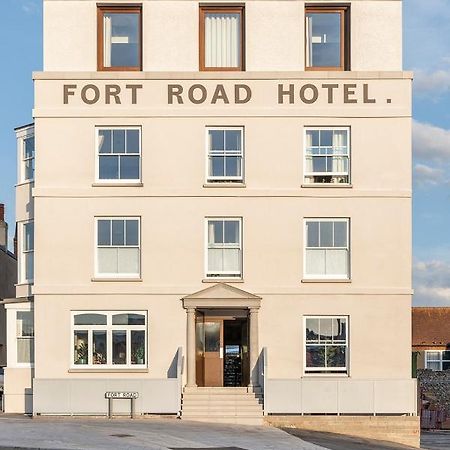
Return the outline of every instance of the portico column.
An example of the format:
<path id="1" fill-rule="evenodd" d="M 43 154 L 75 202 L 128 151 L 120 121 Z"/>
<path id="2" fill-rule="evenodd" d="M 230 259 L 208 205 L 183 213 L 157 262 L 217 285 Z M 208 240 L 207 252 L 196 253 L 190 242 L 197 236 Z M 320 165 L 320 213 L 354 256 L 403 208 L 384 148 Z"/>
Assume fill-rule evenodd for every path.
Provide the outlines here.
<path id="1" fill-rule="evenodd" d="M 250 381 L 249 386 L 257 386 L 259 385 L 257 365 L 259 348 L 258 341 L 258 316 L 259 308 L 249 308 L 250 336 L 250 341 L 249 345 L 250 349 Z"/>
<path id="2" fill-rule="evenodd" d="M 195 332 L 196 334 L 195 325 L 195 308 L 187 308 L 187 387 L 196 387 L 196 355 L 195 353 L 196 339 Z"/>

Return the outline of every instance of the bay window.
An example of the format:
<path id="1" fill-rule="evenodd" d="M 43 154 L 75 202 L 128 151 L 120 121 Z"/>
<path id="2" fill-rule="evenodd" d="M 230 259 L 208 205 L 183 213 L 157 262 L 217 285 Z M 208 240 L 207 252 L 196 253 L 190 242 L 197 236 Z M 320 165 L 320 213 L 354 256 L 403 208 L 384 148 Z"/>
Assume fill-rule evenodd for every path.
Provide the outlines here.
<path id="1" fill-rule="evenodd" d="M 22 142 L 22 161 L 21 178 L 21 182 L 32 181 L 34 180 L 35 153 L 35 139 L 33 135 L 29 137 L 25 137 Z"/>
<path id="2" fill-rule="evenodd" d="M 348 184 L 350 181 L 349 157 L 350 151 L 350 132 L 349 128 L 307 128 L 305 131 L 305 154 L 304 183 L 309 184 Z"/>
<path id="3" fill-rule="evenodd" d="M 243 182 L 243 128 L 223 127 L 225 128 L 207 128 L 207 151 L 208 159 L 207 182 Z"/>
<path id="4" fill-rule="evenodd" d="M 221 6 L 211 5 L 211 6 L 200 6 L 200 70 L 244 70 L 244 6 Z"/>
<path id="5" fill-rule="evenodd" d="M 16 347 L 17 351 L 16 358 L 17 365 L 24 364 L 34 364 L 34 324 L 33 311 L 16 311 Z"/>
<path id="6" fill-rule="evenodd" d="M 348 374 L 348 318 L 344 316 L 309 316 L 305 318 L 305 348 L 305 362 L 304 366 L 306 374 L 320 374 L 335 373 Z"/>
<path id="7" fill-rule="evenodd" d="M 336 6 L 330 5 L 329 7 L 317 6 L 307 6 L 305 12 L 305 17 L 306 21 L 305 26 L 306 34 L 305 38 L 306 46 L 305 52 L 306 58 L 306 70 L 349 70 L 348 64 L 349 60 L 349 28 L 348 24 L 349 8 L 345 6 Z"/>
<path id="8" fill-rule="evenodd" d="M 20 279 L 21 283 L 32 283 L 34 278 L 34 221 L 30 221 L 22 224 L 20 236 L 21 240 L 20 246 L 21 250 L 20 261 Z"/>
<path id="9" fill-rule="evenodd" d="M 305 219 L 305 229 L 306 245 L 304 259 L 304 275 L 305 279 L 311 278 L 324 279 L 349 279 L 349 258 L 350 254 L 349 239 L 349 219 Z"/>
<path id="10" fill-rule="evenodd" d="M 146 312 L 138 311 L 129 312 L 115 311 L 110 312 L 98 311 L 78 311 L 72 313 L 72 336 L 73 358 L 72 363 L 75 368 L 90 367 L 100 368 L 123 367 L 130 367 L 134 368 L 147 367 L 147 336 L 147 317 Z"/>
<path id="11" fill-rule="evenodd" d="M 131 6 L 117 4 L 117 5 L 98 6 L 97 44 L 98 48 L 98 70 L 101 71 L 121 70 L 126 71 L 137 71 L 142 70 L 142 29 L 141 6 Z"/>
<path id="12" fill-rule="evenodd" d="M 101 277 L 124 278 L 136 278 L 140 276 L 140 219 L 135 217 L 133 218 L 96 218 L 96 275 Z"/>
<path id="13" fill-rule="evenodd" d="M 206 275 L 208 278 L 221 277 L 229 278 L 242 277 L 242 254 L 241 231 L 241 218 L 210 218 L 206 220 L 207 231 L 206 233 L 207 245 L 206 268 Z"/>

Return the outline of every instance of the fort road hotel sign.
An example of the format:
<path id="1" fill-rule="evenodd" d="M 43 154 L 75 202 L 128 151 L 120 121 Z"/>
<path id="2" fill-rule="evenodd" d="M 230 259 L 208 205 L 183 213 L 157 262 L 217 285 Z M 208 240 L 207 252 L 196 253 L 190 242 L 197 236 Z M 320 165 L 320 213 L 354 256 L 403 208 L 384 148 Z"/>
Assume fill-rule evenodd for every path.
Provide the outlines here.
<path id="1" fill-rule="evenodd" d="M 393 72 L 390 78 L 381 76 L 378 72 L 369 72 L 351 78 L 349 73 L 333 74 L 333 78 L 319 77 L 292 76 L 281 78 L 265 74 L 254 74 L 247 77 L 212 78 L 200 79 L 188 74 L 181 78 L 164 78 L 164 74 L 144 74 L 115 79 L 103 74 L 90 74 L 90 78 L 58 78 L 59 73 L 35 73 L 35 118 L 88 117 L 196 117 L 227 116 L 268 117 L 281 116 L 310 117 L 314 116 L 351 117 L 410 117 L 411 95 L 411 79 L 399 72 Z"/>
<path id="2" fill-rule="evenodd" d="M 251 105 L 260 106 L 295 105 L 353 105 L 390 104 L 400 95 L 394 84 L 379 80 L 344 80 L 299 81 L 289 80 L 285 82 L 274 80 L 254 80 L 247 82 L 234 82 L 226 80 L 218 83 L 208 80 L 201 82 L 164 82 L 160 80 L 144 80 L 140 82 L 108 82 L 103 80 L 71 82 L 62 83 L 60 97 L 63 105 L 82 106 L 132 106 L 161 107 L 165 106 L 176 107 L 203 105 L 214 106 Z M 399 85 L 406 86 L 407 80 L 399 79 Z"/>
<path id="3" fill-rule="evenodd" d="M 351 104 L 360 103 L 366 104 L 371 103 L 376 103 L 377 99 L 370 93 L 370 83 L 333 83 L 327 82 L 325 83 L 272 83 L 272 90 L 274 94 L 274 102 L 280 105 L 297 103 L 310 104 L 316 103 L 323 96 L 329 104 L 342 102 Z M 196 105 L 209 104 L 213 105 L 246 104 L 252 101 L 254 90 L 250 84 L 235 83 L 230 86 L 220 83 L 208 86 L 200 83 L 187 84 L 169 83 L 166 88 L 168 105 L 180 105 L 189 104 Z M 128 83 L 122 85 L 113 83 L 101 85 L 91 83 L 63 84 L 63 102 L 66 106 L 77 97 L 86 105 L 104 104 L 109 105 L 113 104 L 120 105 L 127 103 L 133 105 L 137 105 L 144 95 L 144 84 Z M 386 98 L 386 103 L 391 103 L 392 98 Z"/>

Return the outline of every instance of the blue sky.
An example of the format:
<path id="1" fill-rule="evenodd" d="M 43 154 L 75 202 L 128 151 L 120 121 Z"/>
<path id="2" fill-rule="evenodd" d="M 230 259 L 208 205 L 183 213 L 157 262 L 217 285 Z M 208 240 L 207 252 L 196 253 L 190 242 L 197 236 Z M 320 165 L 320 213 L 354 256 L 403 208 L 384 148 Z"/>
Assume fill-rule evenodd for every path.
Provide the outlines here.
<path id="1" fill-rule="evenodd" d="M 404 0 L 404 68 L 415 72 L 413 111 L 414 192 L 413 197 L 413 248 L 414 260 L 413 273 L 415 292 L 414 305 L 450 305 L 450 92 L 450 0 Z M 31 72 L 42 68 L 42 21 L 41 0 L 2 0 L 2 26 L 0 30 L 0 52 L 4 69 L 0 71 L 1 100 L 0 118 L 0 201 L 6 204 L 8 221 L 12 231 L 14 227 L 14 186 L 16 179 L 16 146 L 13 128 L 32 121 L 33 91 Z"/>

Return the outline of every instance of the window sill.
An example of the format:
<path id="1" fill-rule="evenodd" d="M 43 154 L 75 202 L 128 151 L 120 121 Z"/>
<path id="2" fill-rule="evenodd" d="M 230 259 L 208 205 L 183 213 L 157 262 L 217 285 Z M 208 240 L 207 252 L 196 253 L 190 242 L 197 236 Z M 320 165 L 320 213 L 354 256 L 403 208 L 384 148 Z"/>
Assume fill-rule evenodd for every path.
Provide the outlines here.
<path id="1" fill-rule="evenodd" d="M 25 282 L 20 282 L 16 284 L 14 284 L 15 287 L 24 286 L 32 286 L 34 283 L 34 281 L 23 281 Z"/>
<path id="2" fill-rule="evenodd" d="M 339 183 L 335 183 L 337 184 L 331 183 L 309 183 L 307 184 L 301 184 L 301 188 L 353 188 L 353 184 Z"/>
<path id="3" fill-rule="evenodd" d="M 92 183 L 92 187 L 143 187 L 143 183 L 141 182 L 126 182 L 122 183 L 118 182 L 117 183 L 111 182 L 104 182 L 106 183 L 100 182 L 94 182 L 96 183 Z"/>
<path id="4" fill-rule="evenodd" d="M 350 378 L 349 374 L 339 373 L 334 374 L 330 373 L 306 373 L 302 375 L 302 378 Z"/>
<path id="5" fill-rule="evenodd" d="M 353 281 L 350 279 L 329 279 L 323 278 L 325 279 L 319 279 L 321 278 L 316 279 L 310 278 L 312 279 L 302 279 L 301 282 L 304 283 L 350 283 Z"/>
<path id="6" fill-rule="evenodd" d="M 94 368 L 84 368 L 82 369 L 70 369 L 69 368 L 68 373 L 148 373 L 149 369 L 147 368 L 138 369 L 130 368 L 115 369 L 113 368 L 98 369 Z"/>
<path id="7" fill-rule="evenodd" d="M 206 278 L 202 280 L 202 283 L 218 283 L 222 282 L 231 283 L 244 283 L 244 279 L 242 278 L 233 278 L 219 277 L 216 277 L 212 278 Z"/>
<path id="8" fill-rule="evenodd" d="M 204 183 L 203 186 L 205 188 L 245 188 L 246 184 L 242 182 L 227 182 L 223 181 L 225 182 Z"/>
<path id="9" fill-rule="evenodd" d="M 90 279 L 93 282 L 141 282 L 144 280 L 141 278 L 119 278 L 121 277 L 113 278 L 109 278 L 95 277 Z"/>
<path id="10" fill-rule="evenodd" d="M 34 179 L 30 180 L 25 180 L 20 182 L 16 184 L 15 183 L 15 187 L 17 187 L 25 185 L 34 184 Z"/>

